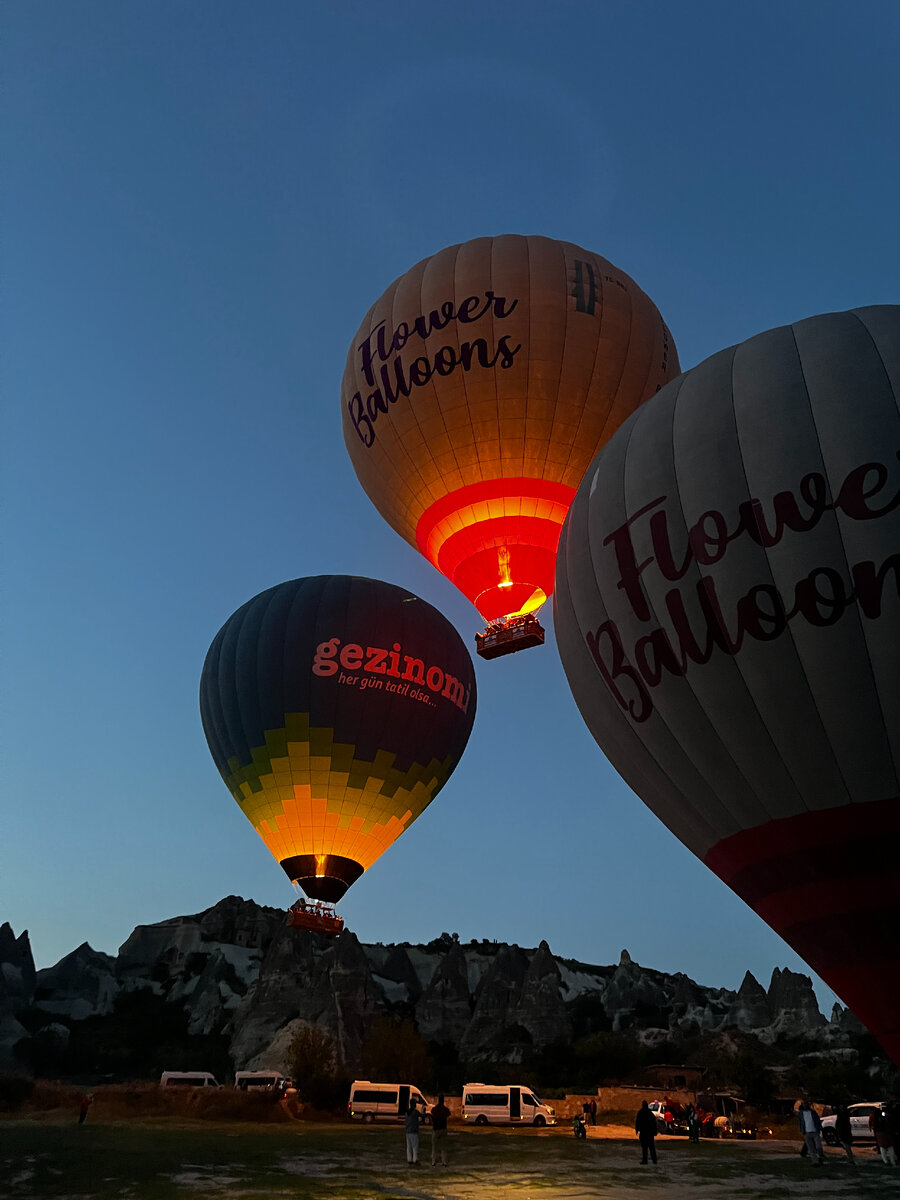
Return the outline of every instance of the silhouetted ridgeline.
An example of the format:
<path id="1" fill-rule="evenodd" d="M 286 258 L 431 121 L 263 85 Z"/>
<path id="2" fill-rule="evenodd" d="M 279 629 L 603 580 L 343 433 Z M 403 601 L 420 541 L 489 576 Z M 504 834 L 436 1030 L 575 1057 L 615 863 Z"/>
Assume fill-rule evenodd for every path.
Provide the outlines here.
<path id="1" fill-rule="evenodd" d="M 631 1043 L 659 1061 L 706 1036 L 748 1037 L 767 1045 L 798 1038 L 824 1050 L 843 1048 L 862 1030 L 850 1013 L 836 1005 L 829 1021 L 820 1013 L 808 976 L 776 969 L 767 990 L 747 972 L 738 991 L 699 986 L 682 973 L 668 974 L 635 964 L 624 950 L 617 965 L 598 966 L 555 957 L 545 941 L 534 950 L 484 941 L 464 944 L 448 933 L 425 945 L 363 945 L 347 930 L 337 940 L 285 927 L 284 913 L 231 895 L 203 913 L 137 927 L 114 958 L 83 944 L 52 967 L 36 972 L 26 932 L 16 937 L 7 923 L 0 927 L 0 1068 L 58 1076 L 91 1074 L 111 1078 L 155 1078 L 163 1067 L 204 1067 L 226 1078 L 232 1069 L 285 1063 L 288 1046 L 296 1030 L 306 1023 L 330 1033 L 347 1072 L 359 1068 L 364 1040 L 379 1017 L 410 1020 L 437 1060 L 482 1066 L 513 1063 L 537 1069 L 557 1048 Z"/>

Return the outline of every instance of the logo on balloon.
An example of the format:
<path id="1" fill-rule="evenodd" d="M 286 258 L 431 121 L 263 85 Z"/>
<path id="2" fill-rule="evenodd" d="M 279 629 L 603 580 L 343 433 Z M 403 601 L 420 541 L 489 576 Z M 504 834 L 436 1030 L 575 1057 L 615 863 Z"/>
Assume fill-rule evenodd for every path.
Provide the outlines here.
<path id="1" fill-rule="evenodd" d="M 468 711 L 471 689 L 450 673 L 435 665 L 426 666 L 423 659 L 403 654 L 401 643 L 394 642 L 390 649 L 348 642 L 342 645 L 340 637 L 334 637 L 317 645 L 311 672 L 320 677 L 331 677 L 338 673 L 338 682 L 354 686 L 359 685 L 360 690 L 381 689 L 430 704 L 432 695 L 443 697 L 464 713 Z"/>
<path id="2" fill-rule="evenodd" d="M 826 513 L 834 511 L 853 521 L 874 521 L 900 507 L 900 489 L 895 482 L 887 492 L 891 471 L 883 462 L 866 462 L 848 471 L 834 499 L 830 499 L 826 476 L 812 471 L 801 478 L 797 490 L 777 492 L 766 507 L 757 497 L 741 503 L 732 522 L 719 510 L 706 510 L 688 531 L 686 541 L 673 546 L 664 494 L 648 502 L 602 540 L 614 552 L 618 571 L 617 588 L 625 594 L 634 616 L 643 624 L 655 619 L 641 579 L 653 569 L 674 586 L 665 593 L 664 606 L 670 629 L 657 624 L 626 647 L 617 621 L 608 619 L 584 635 L 587 645 L 606 686 L 619 706 L 638 724 L 648 719 L 654 710 L 652 692 L 666 676 L 685 677 L 691 664 L 704 665 L 717 652 L 737 656 L 746 638 L 769 642 L 781 636 L 796 618 L 821 627 L 836 624 L 852 604 L 868 619 L 878 619 L 889 578 L 900 589 L 900 554 L 893 554 L 879 563 L 869 560 L 848 564 L 847 575 L 830 566 L 818 566 L 797 581 L 790 597 L 770 583 L 755 584 L 728 611 L 724 612 L 713 576 L 701 574 L 687 603 L 680 583 L 692 568 L 716 565 L 734 544 L 746 538 L 766 549 L 778 545 L 789 531 L 801 535 L 812 532 Z M 636 533 L 648 534 L 653 554 L 641 558 L 635 542 Z"/>
<path id="3" fill-rule="evenodd" d="M 438 347 L 432 354 L 422 354 L 420 344 L 415 342 L 416 357 L 409 361 L 402 353 L 413 336 L 423 342 L 452 323 L 469 324 L 478 322 L 490 312 L 496 321 L 510 317 L 519 300 L 496 295 L 492 290 L 486 290 L 482 296 L 469 296 L 458 304 L 450 299 L 427 314 L 420 314 L 410 323 L 402 320 L 388 335 L 386 321 L 381 321 L 357 348 L 361 359 L 360 368 L 366 383 L 373 389 L 363 398 L 362 391 L 356 391 L 346 403 L 350 419 L 363 445 L 370 448 L 376 440 L 375 426 L 379 416 L 402 397 L 408 398 L 415 387 L 424 387 L 435 376 L 448 377 L 460 367 L 467 373 L 476 365 L 483 369 L 499 368 L 506 370 L 512 367 L 522 343 L 512 346 L 508 335 L 502 335 L 493 346 L 484 337 Z"/>

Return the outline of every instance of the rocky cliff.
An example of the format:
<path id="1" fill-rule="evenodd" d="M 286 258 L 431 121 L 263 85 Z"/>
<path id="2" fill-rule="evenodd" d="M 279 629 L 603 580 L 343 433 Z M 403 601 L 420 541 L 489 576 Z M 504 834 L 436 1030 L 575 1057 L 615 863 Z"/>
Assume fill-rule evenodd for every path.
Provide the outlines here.
<path id="1" fill-rule="evenodd" d="M 189 1038 L 223 1038 L 236 1067 L 282 1066 L 292 1033 L 305 1023 L 330 1033 L 346 1068 L 356 1070 L 367 1030 L 377 1017 L 392 1014 L 412 1018 L 425 1041 L 452 1045 L 465 1062 L 520 1061 L 524 1052 L 571 1039 L 576 1031 L 630 1031 L 650 1045 L 681 1033 L 741 1030 L 773 1043 L 780 1035 L 809 1037 L 836 1046 L 858 1027 L 851 1015 L 837 1005 L 829 1022 L 820 1012 L 808 976 L 776 968 L 767 991 L 748 972 L 737 991 L 699 986 L 682 973 L 672 975 L 637 965 L 624 950 L 615 966 L 596 966 L 556 958 L 545 941 L 534 950 L 483 941 L 464 944 L 446 933 L 427 945 L 362 945 L 349 930 L 335 939 L 286 927 L 283 913 L 230 895 L 205 912 L 136 928 L 114 959 L 83 944 L 53 967 L 35 972 L 27 932 L 16 938 L 8 924 L 0 926 L 0 1066 L 28 1061 L 29 1045 L 62 1042 L 77 1023 L 109 1016 L 128 1000 L 150 996 L 166 1006 L 184 1006 Z"/>

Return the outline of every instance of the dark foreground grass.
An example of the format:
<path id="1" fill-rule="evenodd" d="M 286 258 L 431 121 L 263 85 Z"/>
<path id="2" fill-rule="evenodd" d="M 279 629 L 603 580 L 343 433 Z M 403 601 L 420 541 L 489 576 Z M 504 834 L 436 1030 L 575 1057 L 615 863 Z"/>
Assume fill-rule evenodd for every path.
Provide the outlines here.
<path id="1" fill-rule="evenodd" d="M 884 1168 L 866 1150 L 856 1171 L 833 1154 L 826 1167 L 817 1170 L 798 1158 L 795 1147 L 783 1143 L 709 1143 L 694 1147 L 679 1139 L 659 1143 L 659 1167 L 641 1167 L 635 1142 L 593 1139 L 580 1143 L 563 1131 L 467 1129 L 450 1136 L 450 1164 L 446 1170 L 406 1167 L 403 1130 L 395 1128 L 295 1123 L 290 1126 L 265 1126 L 153 1123 L 102 1123 L 90 1120 L 80 1128 L 72 1122 L 0 1120 L 0 1195 L 5 1200 L 170 1200 L 214 1197 L 307 1200 L 493 1200 L 534 1196 L 543 1200 L 640 1197 L 761 1200 L 800 1196 L 821 1200 L 860 1200 L 897 1194 L 900 1172 Z M 420 1141 L 426 1165 L 430 1159 L 430 1133 Z"/>

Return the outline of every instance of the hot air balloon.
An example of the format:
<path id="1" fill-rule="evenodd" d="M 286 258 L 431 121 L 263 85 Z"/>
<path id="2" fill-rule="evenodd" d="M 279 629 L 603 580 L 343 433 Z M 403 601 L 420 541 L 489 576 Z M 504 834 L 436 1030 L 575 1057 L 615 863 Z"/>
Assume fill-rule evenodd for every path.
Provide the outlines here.
<path id="1" fill-rule="evenodd" d="M 200 684 L 201 719 L 212 756 L 230 792 L 290 880 L 296 882 L 314 902 L 335 903 L 429 805 L 458 764 L 472 728 L 477 703 L 473 662 L 455 629 L 435 608 L 402 588 L 372 579 L 327 575 L 284 582 L 255 596 L 226 620 L 207 653 Z M 303 900 L 295 908 L 296 924 L 305 924 L 310 907 Z"/>
<path id="2" fill-rule="evenodd" d="M 387 522 L 471 600 L 490 627 L 477 641 L 479 653 L 488 658 L 544 640 L 535 614 L 552 591 L 558 538 L 569 504 L 593 456 L 627 415 L 679 371 L 674 343 L 656 307 L 628 276 L 595 253 L 550 238 L 507 235 L 452 246 L 422 261 L 394 282 L 368 312 L 350 346 L 341 391 L 345 443 L 363 488 Z"/>
<path id="3" fill-rule="evenodd" d="M 713 356 L 671 383 L 628 420 L 592 463 L 571 508 L 560 546 L 553 611 L 560 654 L 574 698 L 588 727 L 616 769 L 667 827 L 758 913 L 838 994 L 900 1064 L 900 552 L 900 306 L 878 306 L 819 316 L 767 332 Z"/>

